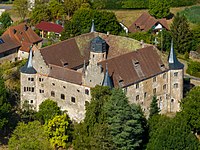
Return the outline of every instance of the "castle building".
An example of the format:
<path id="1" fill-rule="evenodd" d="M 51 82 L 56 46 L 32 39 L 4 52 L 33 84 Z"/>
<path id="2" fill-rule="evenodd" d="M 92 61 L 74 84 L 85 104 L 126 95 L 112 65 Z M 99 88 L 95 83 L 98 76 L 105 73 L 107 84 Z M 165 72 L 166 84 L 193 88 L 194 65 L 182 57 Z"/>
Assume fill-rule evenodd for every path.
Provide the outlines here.
<path id="1" fill-rule="evenodd" d="M 95 32 L 94 24 L 93 24 L 90 33 L 84 34 L 38 50 L 30 51 L 29 57 L 26 65 L 21 68 L 21 105 L 26 99 L 37 110 L 39 109 L 39 105 L 46 99 L 51 99 L 56 101 L 62 110 L 67 110 L 68 115 L 74 120 L 79 122 L 84 119 L 85 109 L 85 103 L 90 101 L 91 98 L 90 89 L 96 85 L 108 86 L 111 88 L 122 88 L 126 94 L 130 103 L 136 103 L 140 105 L 147 116 L 149 114 L 150 104 L 154 95 L 156 95 L 161 113 L 175 112 L 179 110 L 179 102 L 183 96 L 183 64 L 180 63 L 176 57 L 173 47 L 173 41 L 171 44 L 171 48 L 168 60 L 164 60 L 164 58 L 156 48 L 147 44 L 141 45 L 140 42 L 130 38 L 111 35 Z"/>

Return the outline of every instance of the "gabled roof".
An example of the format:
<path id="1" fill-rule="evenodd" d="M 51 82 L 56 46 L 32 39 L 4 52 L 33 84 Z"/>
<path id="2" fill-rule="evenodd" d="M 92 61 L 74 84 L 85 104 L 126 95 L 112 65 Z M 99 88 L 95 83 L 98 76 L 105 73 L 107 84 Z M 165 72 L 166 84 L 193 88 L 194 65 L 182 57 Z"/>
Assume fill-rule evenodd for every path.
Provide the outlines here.
<path id="1" fill-rule="evenodd" d="M 42 21 L 34 27 L 38 28 L 37 29 L 49 32 L 60 33 L 63 31 L 63 27 L 61 25 L 49 22 Z"/>
<path id="2" fill-rule="evenodd" d="M 19 45 L 21 45 L 20 51 L 21 50 L 27 52 L 29 52 L 29 50 L 30 49 L 26 48 L 33 44 L 35 44 L 42 41 L 42 40 L 30 27 L 25 24 L 27 23 L 22 23 L 16 26 L 12 26 L 10 27 L 3 33 L 2 37 L 7 36 L 8 36 Z"/>
<path id="3" fill-rule="evenodd" d="M 0 38 L 1 39 L 3 40 L 3 43 L 0 44 L 0 53 L 6 52 L 7 51 L 12 50 L 16 48 L 17 49 L 21 46 L 18 42 L 13 39 L 12 39 L 7 35 L 5 35 L 1 37 Z"/>
<path id="4" fill-rule="evenodd" d="M 145 48 L 139 49 L 135 51 L 121 55 L 120 56 L 105 60 L 106 61 L 99 62 L 100 65 L 102 65 L 103 69 L 106 70 L 106 63 L 107 63 L 109 70 L 109 75 L 112 76 L 114 83 L 114 87 L 125 87 L 138 82 L 147 78 L 149 78 L 156 75 L 161 73 L 167 70 L 167 69 L 161 59 L 157 52 L 153 47 L 154 46 L 150 46 Z"/>
<path id="5" fill-rule="evenodd" d="M 106 70 L 103 81 L 102 86 L 109 86 L 107 87 L 113 88 L 113 83 L 112 79 L 109 74 L 107 66 L 107 63 L 106 65 Z"/>
<path id="6" fill-rule="evenodd" d="M 65 81 L 76 84 L 81 85 L 82 83 L 82 74 L 79 72 L 75 71 L 71 69 L 60 67 L 61 66 L 50 65 L 50 72 L 48 76 L 54 78 L 64 81 Z"/>
<path id="7" fill-rule="evenodd" d="M 158 23 L 159 23 L 163 26 L 168 30 L 169 30 L 166 19 L 165 18 L 161 19 L 157 19 L 150 15 L 149 13 L 145 12 L 129 27 L 129 32 L 135 32 L 139 31 L 135 28 L 137 27 L 141 30 L 143 31 L 147 31 L 151 29 L 152 27 Z"/>

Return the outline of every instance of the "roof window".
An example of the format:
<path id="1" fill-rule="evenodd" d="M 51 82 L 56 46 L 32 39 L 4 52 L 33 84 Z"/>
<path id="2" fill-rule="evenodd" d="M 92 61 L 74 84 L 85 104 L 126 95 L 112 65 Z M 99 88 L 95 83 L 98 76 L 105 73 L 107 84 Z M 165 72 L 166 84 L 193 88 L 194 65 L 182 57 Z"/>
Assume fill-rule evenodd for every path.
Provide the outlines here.
<path id="1" fill-rule="evenodd" d="M 0 38 L 0 44 L 3 44 L 4 42 L 2 38 Z"/>

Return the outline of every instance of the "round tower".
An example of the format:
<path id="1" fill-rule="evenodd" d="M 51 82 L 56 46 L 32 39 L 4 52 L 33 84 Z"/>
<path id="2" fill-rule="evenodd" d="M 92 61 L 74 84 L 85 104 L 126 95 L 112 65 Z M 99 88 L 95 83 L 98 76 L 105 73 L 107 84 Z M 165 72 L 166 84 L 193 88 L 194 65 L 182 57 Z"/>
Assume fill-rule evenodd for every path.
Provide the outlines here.
<path id="1" fill-rule="evenodd" d="M 171 41 L 171 48 L 170 53 L 168 59 L 169 68 L 168 75 L 168 82 L 169 86 L 168 91 L 169 95 L 168 96 L 168 112 L 175 112 L 180 110 L 180 102 L 183 97 L 183 82 L 184 70 L 183 72 L 184 65 L 180 62 L 178 60 L 175 53 L 173 46 L 173 41 Z"/>
<path id="2" fill-rule="evenodd" d="M 37 71 L 34 68 L 32 64 L 32 58 L 33 54 L 32 52 L 32 48 L 30 48 L 30 52 L 29 55 L 28 60 L 25 65 L 21 68 L 20 72 L 20 76 L 21 94 L 20 93 L 21 101 L 21 108 L 23 105 L 24 101 L 28 101 L 29 104 L 33 106 L 33 108 L 36 108 L 36 75 Z"/>

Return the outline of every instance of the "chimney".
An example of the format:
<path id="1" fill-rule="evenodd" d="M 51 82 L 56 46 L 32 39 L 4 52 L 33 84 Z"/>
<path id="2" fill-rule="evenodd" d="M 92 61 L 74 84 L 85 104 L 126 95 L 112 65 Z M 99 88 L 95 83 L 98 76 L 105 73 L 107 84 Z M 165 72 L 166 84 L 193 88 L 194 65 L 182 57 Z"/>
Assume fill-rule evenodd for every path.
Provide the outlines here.
<path id="1" fill-rule="evenodd" d="M 107 31 L 107 36 L 109 36 L 109 31 Z"/>

